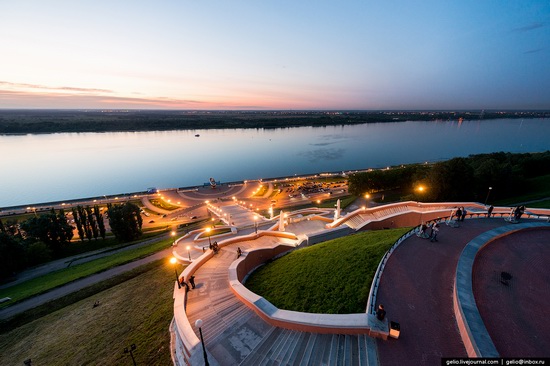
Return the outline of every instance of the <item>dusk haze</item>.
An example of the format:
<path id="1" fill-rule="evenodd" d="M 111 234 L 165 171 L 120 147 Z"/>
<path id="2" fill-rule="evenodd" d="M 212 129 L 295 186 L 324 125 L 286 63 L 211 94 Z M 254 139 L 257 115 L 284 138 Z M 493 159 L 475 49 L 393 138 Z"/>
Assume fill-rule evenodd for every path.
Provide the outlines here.
<path id="1" fill-rule="evenodd" d="M 0 365 L 310 366 L 550 365 L 550 42 L 550 0 L 292 0 L 0 0 Z"/>
<path id="2" fill-rule="evenodd" d="M 181 109 L 342 109 L 353 110 L 408 109 L 550 109 L 550 3 L 544 0 L 530 1 L 383 1 L 189 1 L 5 1 L 0 4 L 0 43 L 3 49 L 0 64 L 0 108 Z"/>

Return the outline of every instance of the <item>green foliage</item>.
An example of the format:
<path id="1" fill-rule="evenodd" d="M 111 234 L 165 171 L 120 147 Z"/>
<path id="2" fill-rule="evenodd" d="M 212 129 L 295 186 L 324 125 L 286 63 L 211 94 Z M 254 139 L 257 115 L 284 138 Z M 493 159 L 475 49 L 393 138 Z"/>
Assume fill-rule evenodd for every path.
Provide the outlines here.
<path id="1" fill-rule="evenodd" d="M 106 232 L 103 215 L 102 215 L 98 205 L 94 205 L 94 213 L 97 224 L 98 224 L 99 234 L 102 238 L 103 239 L 105 239 L 106 233 Z"/>
<path id="2" fill-rule="evenodd" d="M 58 214 L 56 214 L 53 208 L 50 213 L 42 214 L 37 217 L 32 217 L 21 224 L 21 229 L 25 232 L 27 237 L 33 238 L 41 241 L 47 245 L 55 255 L 59 255 L 64 247 L 68 245 L 73 236 L 73 227 L 67 223 L 63 210 L 60 210 Z"/>
<path id="3" fill-rule="evenodd" d="M 350 175 L 348 182 L 349 186 L 349 192 L 357 196 L 361 196 L 367 193 L 393 189 L 399 188 L 408 189 L 412 189 L 415 183 L 425 178 L 430 167 L 425 165 L 410 165 L 402 167 L 395 167 L 390 169 L 378 170 L 374 170 L 367 172 L 363 172 Z"/>
<path id="4" fill-rule="evenodd" d="M 149 202 L 155 206 L 161 209 L 167 210 L 169 211 L 173 211 L 181 207 L 174 205 L 173 205 L 161 199 L 154 198 L 156 199 L 150 199 Z"/>
<path id="5" fill-rule="evenodd" d="M 79 205 L 77 208 L 73 207 L 72 210 L 73 216 L 76 226 L 79 237 L 82 242 L 84 239 L 84 232 L 82 224 L 80 218 L 79 213 L 81 209 L 81 208 Z"/>
<path id="6" fill-rule="evenodd" d="M 357 199 L 357 196 L 353 195 L 347 195 L 349 196 L 338 197 L 338 198 L 334 198 L 324 201 L 320 202 L 322 203 L 318 205 L 318 207 L 323 208 L 334 208 L 339 198 L 341 200 L 341 209 L 344 209 L 352 203 Z"/>
<path id="7" fill-rule="evenodd" d="M 262 296 L 279 308 L 304 312 L 344 314 L 349 313 L 361 313 L 365 311 L 368 295 L 374 274 L 383 255 L 400 236 L 407 232 L 408 228 L 365 232 L 329 241 L 295 251 L 261 267 L 250 276 L 245 284 L 250 290 Z"/>
<path id="8" fill-rule="evenodd" d="M 109 222 L 112 232 L 118 240 L 127 242 L 139 238 L 142 234 L 141 228 L 142 226 L 142 220 L 139 207 L 131 202 L 127 202 L 119 205 L 108 204 L 108 210 Z"/>
<path id="9" fill-rule="evenodd" d="M 28 266 L 32 266 L 46 262 L 50 261 L 52 258 L 52 251 L 47 245 L 42 242 L 38 241 L 28 245 L 26 254 L 27 258 L 27 262 Z"/>
<path id="10" fill-rule="evenodd" d="M 156 262 L 156 267 L 144 272 L 140 268 L 128 278 L 108 280 L 106 285 L 111 287 L 107 289 L 84 289 L 92 297 L 81 297 L 87 294 L 75 294 L 82 298 L 59 310 L 50 313 L 29 323 L 10 330 L 0 325 L 6 332 L 0 335 L 0 365 L 23 365 L 23 361 L 32 356 L 33 364 L 48 365 L 132 365 L 131 357 L 123 352 L 124 348 L 136 343 L 137 348 L 134 354 L 137 365 L 171 365 L 169 324 L 173 316 L 173 302 L 172 298 L 173 280 L 173 268 L 169 265 Z M 59 300 L 66 303 L 74 299 L 69 298 Z M 99 300 L 100 305 L 94 308 L 93 303 Z M 50 304 L 52 311 L 57 304 Z"/>
<path id="11" fill-rule="evenodd" d="M 23 246 L 22 241 L 5 232 L 0 232 L 0 279 L 4 279 L 10 277 L 13 273 L 23 269 L 26 265 L 25 247 Z"/>
<path id="12" fill-rule="evenodd" d="M 490 202 L 509 201 L 505 199 L 516 196 L 521 192 L 526 192 L 533 188 L 540 189 L 530 186 L 530 181 L 537 177 L 546 175 L 550 173 L 550 151 L 540 153 L 515 154 L 502 152 L 487 154 L 472 155 L 467 158 L 456 158 L 437 163 L 432 166 L 422 165 L 414 165 L 401 168 L 394 168 L 387 170 L 379 170 L 351 175 L 349 179 L 349 191 L 354 194 L 361 195 L 367 192 L 385 191 L 399 189 L 402 196 L 408 199 L 427 201 L 473 201 L 484 202 L 491 186 Z M 423 185 L 427 188 L 423 193 L 415 192 L 415 186 Z"/>
<path id="13" fill-rule="evenodd" d="M 36 278 L 18 284 L 4 289 L 0 289 L 0 298 L 7 297 L 12 297 L 12 302 L 0 304 L 0 308 L 3 308 L 14 303 L 50 290 L 54 288 L 84 277 L 142 258 L 167 248 L 171 246 L 173 241 L 169 238 L 150 245 L 124 251 L 88 262 L 73 266 Z"/>

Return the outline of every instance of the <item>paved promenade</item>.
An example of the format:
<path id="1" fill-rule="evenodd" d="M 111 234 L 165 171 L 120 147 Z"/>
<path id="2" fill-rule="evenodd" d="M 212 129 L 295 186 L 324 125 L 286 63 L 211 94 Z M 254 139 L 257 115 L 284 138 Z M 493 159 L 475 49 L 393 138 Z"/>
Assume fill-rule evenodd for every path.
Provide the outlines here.
<path id="1" fill-rule="evenodd" d="M 204 321 L 203 330 L 206 346 L 210 353 L 220 365 L 352 365 L 376 365 L 376 359 L 367 362 L 367 349 L 375 349 L 374 340 L 364 335 L 357 336 L 343 335 L 319 334 L 287 330 L 269 325 L 235 297 L 228 285 L 228 267 L 236 258 L 236 246 L 231 245 L 224 248 L 195 273 L 196 289 L 189 292 L 188 296 L 187 315 L 192 325 L 199 317 Z M 271 237 L 263 237 L 256 240 L 238 243 L 244 253 L 253 248 L 274 246 L 283 243 L 294 245 L 293 240 Z"/>
<path id="2" fill-rule="evenodd" d="M 452 228 L 442 224 L 437 243 L 414 236 L 405 241 L 391 256 L 381 278 L 377 301 L 385 305 L 389 319 L 401 323 L 401 332 L 399 340 L 377 341 L 379 356 L 381 365 L 431 365 L 440 364 L 441 357 L 467 357 L 466 351 L 461 339 L 453 310 L 453 285 L 458 259 L 463 249 L 468 242 L 479 235 L 494 228 L 510 224 L 499 218 L 464 220 L 459 228 Z M 520 310 L 518 300 L 526 295 L 526 287 L 517 289 L 515 301 L 516 309 L 504 308 L 500 313 L 491 312 L 495 304 L 485 296 L 483 302 L 487 308 L 485 315 L 489 314 L 496 323 L 507 316 L 512 323 L 518 321 L 516 315 Z M 504 325 L 490 333 L 492 338 L 496 335 L 509 339 L 516 339 Z M 520 232 L 512 235 L 518 238 L 525 238 L 525 243 L 533 239 L 532 232 Z M 515 356 L 523 355 L 522 348 L 510 340 Z M 550 230 L 545 230 L 540 234 L 548 243 L 550 240 Z M 529 266 L 528 262 L 517 261 L 517 256 L 512 262 L 521 267 Z M 480 283 L 474 293 L 483 293 L 486 285 Z M 491 250 L 494 242 L 481 251 Z M 545 341 L 549 342 L 549 337 L 545 336 Z M 511 240 L 506 237 L 499 240 Z M 486 317 L 481 314 L 485 322 Z M 544 273 L 544 269 L 538 268 Z"/>
<path id="3" fill-rule="evenodd" d="M 480 251 L 474 264 L 473 277 L 474 296 L 481 316 L 495 346 L 501 357 L 547 357 L 550 349 L 550 319 L 547 314 L 550 301 L 550 272 L 547 267 L 550 262 L 550 230 L 539 229 L 520 232 L 498 239 Z M 502 271 L 511 274 L 511 279 L 502 278 Z"/>

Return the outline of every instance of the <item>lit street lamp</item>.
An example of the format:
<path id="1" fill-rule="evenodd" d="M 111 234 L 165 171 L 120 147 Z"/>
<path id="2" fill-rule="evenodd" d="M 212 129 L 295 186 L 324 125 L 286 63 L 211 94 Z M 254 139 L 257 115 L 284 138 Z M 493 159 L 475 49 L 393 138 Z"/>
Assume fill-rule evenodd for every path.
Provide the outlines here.
<path id="1" fill-rule="evenodd" d="M 188 252 L 188 256 L 190 261 L 191 261 L 190 250 L 190 246 L 187 246 L 186 248 Z"/>
<path id="2" fill-rule="evenodd" d="M 425 189 L 425 187 L 421 186 L 420 185 L 417 189 L 420 193 L 424 193 Z M 420 214 L 420 224 L 424 223 L 423 222 L 423 212 L 421 209 Z M 420 204 L 419 203 L 419 208 L 421 208 Z"/>
<path id="3" fill-rule="evenodd" d="M 203 338 L 202 331 L 201 326 L 202 328 L 203 323 L 202 319 L 197 319 L 195 323 L 195 325 L 199 330 L 200 337 L 202 345 L 203 351 L 204 360 L 205 362 L 205 366 L 209 366 L 209 364 Z"/>
<path id="4" fill-rule="evenodd" d="M 212 245 L 211 241 L 211 237 L 210 233 L 212 229 L 210 228 L 206 228 L 205 230 L 208 236 L 209 240 L 209 244 L 210 246 Z"/>
<path id="5" fill-rule="evenodd" d="M 177 262 L 177 259 L 174 257 L 173 256 L 170 260 L 170 263 L 174 265 L 174 268 L 176 277 L 176 281 L 178 285 L 178 289 L 181 289 L 181 286 L 179 280 L 176 266 Z"/>
<path id="6" fill-rule="evenodd" d="M 492 190 L 492 187 L 489 187 L 488 189 L 488 193 L 486 197 L 485 203 L 483 204 L 487 205 L 487 202 L 490 194 Z"/>
<path id="7" fill-rule="evenodd" d="M 177 245 L 176 244 L 175 239 L 176 232 L 175 231 L 171 231 L 171 235 L 173 240 L 173 246 Z"/>
<path id="8" fill-rule="evenodd" d="M 369 205 L 369 200 L 370 196 L 367 192 L 367 194 L 365 194 L 366 204 L 367 209 Z"/>

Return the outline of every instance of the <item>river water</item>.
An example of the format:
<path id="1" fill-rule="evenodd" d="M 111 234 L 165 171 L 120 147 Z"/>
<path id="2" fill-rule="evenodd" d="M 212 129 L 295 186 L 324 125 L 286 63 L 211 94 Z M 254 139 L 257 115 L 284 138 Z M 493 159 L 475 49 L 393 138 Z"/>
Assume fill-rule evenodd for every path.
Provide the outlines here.
<path id="1" fill-rule="evenodd" d="M 466 121 L 377 123 L 343 126 L 286 128 L 269 130 L 251 129 L 186 130 L 153 132 L 83 133 L 67 133 L 35 135 L 0 136 L 0 207 L 4 207 L 142 191 L 149 187 L 168 188 L 201 185 L 211 177 L 222 182 L 371 168 L 419 162 L 433 162 L 460 156 L 501 151 L 512 152 L 539 152 L 550 150 L 550 119 L 500 119 L 496 120 Z"/>

